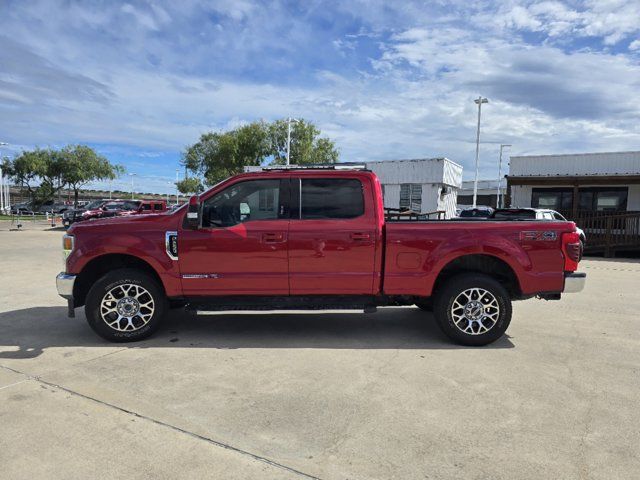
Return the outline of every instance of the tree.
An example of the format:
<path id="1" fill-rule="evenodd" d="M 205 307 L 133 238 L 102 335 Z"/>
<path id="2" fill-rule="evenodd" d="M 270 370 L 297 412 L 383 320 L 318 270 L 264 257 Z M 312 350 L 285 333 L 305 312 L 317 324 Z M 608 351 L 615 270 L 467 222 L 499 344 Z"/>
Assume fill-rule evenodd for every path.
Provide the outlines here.
<path id="1" fill-rule="evenodd" d="M 255 122 L 227 132 L 219 133 L 210 132 L 202 135 L 197 143 L 188 147 L 183 156 L 183 163 L 190 171 L 203 176 L 207 184 L 214 184 L 232 175 L 242 172 L 245 165 L 259 165 L 269 152 L 269 140 L 266 123 L 262 122 Z"/>
<path id="2" fill-rule="evenodd" d="M 62 164 L 61 180 L 63 185 L 68 185 L 74 192 L 74 206 L 77 208 L 79 190 L 85 185 L 93 181 L 113 179 L 123 174 L 125 169 L 121 166 L 112 164 L 104 157 L 98 154 L 90 147 L 83 145 L 70 145 L 65 147 L 59 152 L 62 159 Z"/>
<path id="3" fill-rule="evenodd" d="M 41 203 L 42 192 L 39 189 L 41 179 L 45 172 L 50 159 L 49 151 L 38 148 L 31 151 L 24 151 L 18 156 L 8 163 L 2 170 L 6 170 L 7 174 L 14 182 L 22 188 L 26 188 L 29 193 L 29 198 L 36 203 Z"/>
<path id="4" fill-rule="evenodd" d="M 315 125 L 302 119 L 291 122 L 290 163 L 296 165 L 330 163 L 337 162 L 339 154 L 333 142 L 327 138 L 319 138 L 320 132 Z M 288 119 L 274 121 L 269 127 L 271 149 L 270 153 L 273 157 L 273 164 L 285 164 L 287 153 Z"/>
<path id="5" fill-rule="evenodd" d="M 279 120 L 269 124 L 263 121 L 251 123 L 226 132 L 211 132 L 203 134 L 197 142 L 186 149 L 183 155 L 182 163 L 193 173 L 204 178 L 206 184 L 212 185 L 232 175 L 243 172 L 245 166 L 257 166 L 267 163 L 283 164 L 286 162 L 287 120 Z M 339 154 L 334 144 L 329 138 L 319 138 L 320 130 L 309 122 L 302 120 L 292 123 L 290 164 L 333 163 L 337 162 Z"/>
<path id="6" fill-rule="evenodd" d="M 200 193 L 204 191 L 204 187 L 199 179 L 195 177 L 189 177 L 175 183 L 180 193 L 184 195 L 190 195 Z"/>

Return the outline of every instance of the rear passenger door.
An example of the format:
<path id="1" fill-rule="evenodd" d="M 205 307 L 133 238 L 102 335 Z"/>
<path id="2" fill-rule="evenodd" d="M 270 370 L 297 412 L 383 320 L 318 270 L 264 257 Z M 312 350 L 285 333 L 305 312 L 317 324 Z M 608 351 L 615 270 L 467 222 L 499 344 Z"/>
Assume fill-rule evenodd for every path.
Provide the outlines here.
<path id="1" fill-rule="evenodd" d="M 291 295 L 373 294 L 376 239 L 376 224 L 371 185 L 363 178 L 302 176 L 292 179 L 292 192 L 291 219 L 289 227 L 289 283 Z"/>

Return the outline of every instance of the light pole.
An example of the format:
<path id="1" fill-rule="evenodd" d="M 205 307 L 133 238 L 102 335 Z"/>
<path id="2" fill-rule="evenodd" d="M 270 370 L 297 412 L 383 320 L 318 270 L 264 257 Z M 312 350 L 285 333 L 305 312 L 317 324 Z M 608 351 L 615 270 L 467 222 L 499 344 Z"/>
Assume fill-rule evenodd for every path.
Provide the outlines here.
<path id="1" fill-rule="evenodd" d="M 511 147 L 513 145 L 507 144 L 501 144 L 500 147 L 499 161 L 498 178 L 497 192 L 496 203 L 496 208 L 501 208 L 501 177 L 502 179 L 501 172 L 502 156 L 503 152 L 503 148 L 507 147 Z"/>
<path id="2" fill-rule="evenodd" d="M 10 208 L 9 191 L 9 184 L 5 185 L 4 175 L 2 169 L 2 158 L 0 155 L 0 212 L 5 213 L 5 208 L 8 209 Z M 0 147 L 9 145 L 7 142 L 0 142 Z"/>
<path id="3" fill-rule="evenodd" d="M 176 191 L 176 204 L 180 203 L 179 202 L 179 190 L 178 186 L 179 178 L 179 169 L 176 169 L 176 181 L 175 185 Z M 185 179 L 186 177 L 186 166 L 185 168 Z"/>
<path id="4" fill-rule="evenodd" d="M 129 175 L 131 178 L 131 198 L 133 201 L 134 197 L 134 176 L 138 175 L 135 173 L 129 173 Z"/>
<path id="5" fill-rule="evenodd" d="M 477 197 L 478 178 L 479 166 L 479 149 L 480 131 L 481 109 L 481 105 L 484 103 L 488 103 L 488 99 L 480 96 L 473 101 L 478 105 L 478 112 L 477 129 L 476 144 L 475 167 L 475 175 L 473 197 L 473 207 L 476 207 Z"/>
<path id="6" fill-rule="evenodd" d="M 290 153 L 291 133 L 291 122 L 294 121 L 299 121 L 299 119 L 288 117 L 287 122 L 287 145 L 286 162 L 286 166 L 290 165 Z"/>

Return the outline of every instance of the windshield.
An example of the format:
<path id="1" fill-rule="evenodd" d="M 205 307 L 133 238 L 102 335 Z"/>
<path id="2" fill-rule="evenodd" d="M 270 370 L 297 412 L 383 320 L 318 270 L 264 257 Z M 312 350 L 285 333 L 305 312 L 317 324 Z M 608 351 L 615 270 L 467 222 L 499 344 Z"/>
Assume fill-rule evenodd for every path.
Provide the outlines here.
<path id="1" fill-rule="evenodd" d="M 139 202 L 128 201 L 126 202 L 118 202 L 108 203 L 103 207 L 107 210 L 136 210 L 139 206 Z"/>
<path id="2" fill-rule="evenodd" d="M 100 208 L 104 202 L 102 201 L 94 201 L 90 203 L 85 207 L 87 210 L 91 210 Z"/>

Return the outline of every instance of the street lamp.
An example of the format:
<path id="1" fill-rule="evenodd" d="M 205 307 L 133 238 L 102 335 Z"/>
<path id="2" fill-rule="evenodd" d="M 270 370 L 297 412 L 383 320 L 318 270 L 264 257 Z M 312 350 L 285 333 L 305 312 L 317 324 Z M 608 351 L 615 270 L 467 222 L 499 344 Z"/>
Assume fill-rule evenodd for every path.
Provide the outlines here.
<path id="1" fill-rule="evenodd" d="M 175 185 L 176 191 L 176 204 L 179 204 L 179 190 L 178 186 L 179 178 L 179 169 L 176 169 L 176 181 Z M 186 165 L 185 167 L 185 179 L 186 177 Z"/>
<path id="2" fill-rule="evenodd" d="M 131 198 L 133 201 L 134 197 L 134 176 L 138 175 L 135 173 L 129 173 L 129 175 L 131 178 Z"/>
<path id="3" fill-rule="evenodd" d="M 488 99 L 480 96 L 473 101 L 478 105 L 478 112 L 477 129 L 476 144 L 475 167 L 475 175 L 473 197 L 473 207 L 476 207 L 477 197 L 478 178 L 479 166 L 479 149 L 480 131 L 481 109 L 481 104 L 488 103 Z"/>
<path id="4" fill-rule="evenodd" d="M 503 152 L 503 148 L 513 146 L 510 144 L 501 144 L 500 147 L 499 161 L 498 178 L 497 192 L 496 203 L 496 208 L 501 208 L 501 178 L 502 180 L 501 172 L 502 156 Z"/>
<path id="5" fill-rule="evenodd" d="M 291 122 L 294 121 L 299 121 L 301 120 L 289 117 L 288 116 L 287 122 L 288 120 L 287 127 L 287 145 L 286 162 L 286 166 L 290 165 L 290 154 L 291 132 Z"/>
<path id="6" fill-rule="evenodd" d="M 10 209 L 9 188 L 9 181 L 5 186 L 4 176 L 2 170 L 2 166 L 1 162 L 2 158 L 0 156 L 0 212 L 4 213 L 6 209 Z M 0 147 L 10 145 L 6 142 L 0 142 Z"/>

